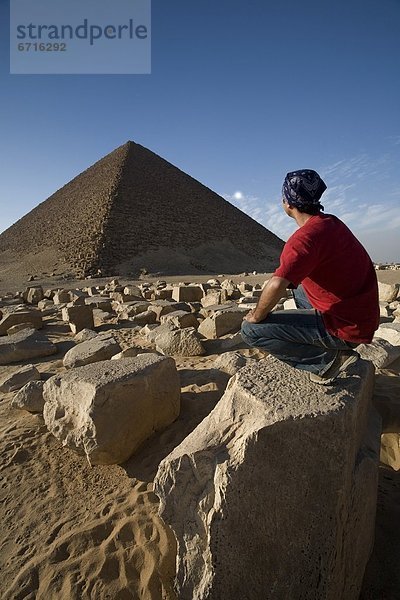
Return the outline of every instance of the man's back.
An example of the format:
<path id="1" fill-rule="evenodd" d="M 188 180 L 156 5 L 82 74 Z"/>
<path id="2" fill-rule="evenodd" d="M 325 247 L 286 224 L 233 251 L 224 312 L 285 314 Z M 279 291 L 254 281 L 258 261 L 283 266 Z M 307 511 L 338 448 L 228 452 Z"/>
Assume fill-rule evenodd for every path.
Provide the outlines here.
<path id="1" fill-rule="evenodd" d="M 375 270 L 368 254 L 362 245 L 343 222 L 333 215 L 319 213 L 313 216 L 289 238 L 282 253 L 280 266 L 274 274 L 286 278 L 295 285 L 302 284 L 313 307 L 321 312 L 327 330 L 341 339 L 357 343 L 370 342 L 379 323 L 379 307 L 377 283 Z"/>

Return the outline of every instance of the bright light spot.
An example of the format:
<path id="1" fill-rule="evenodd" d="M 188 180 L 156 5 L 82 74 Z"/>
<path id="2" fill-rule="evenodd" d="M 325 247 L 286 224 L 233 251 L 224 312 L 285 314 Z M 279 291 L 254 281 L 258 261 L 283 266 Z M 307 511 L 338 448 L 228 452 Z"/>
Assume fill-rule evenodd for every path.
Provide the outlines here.
<path id="1" fill-rule="evenodd" d="M 233 194 L 233 198 L 236 200 L 241 200 L 243 199 L 243 195 L 241 191 L 237 191 Z"/>

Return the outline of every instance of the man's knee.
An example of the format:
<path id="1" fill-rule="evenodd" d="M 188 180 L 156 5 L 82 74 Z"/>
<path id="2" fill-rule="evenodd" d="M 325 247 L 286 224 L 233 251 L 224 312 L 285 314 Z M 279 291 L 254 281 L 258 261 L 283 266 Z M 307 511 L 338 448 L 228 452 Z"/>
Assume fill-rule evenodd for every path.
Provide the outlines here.
<path id="1" fill-rule="evenodd" d="M 243 340 L 250 346 L 255 345 L 260 336 L 257 332 L 257 325 L 244 320 L 241 327 L 241 335 Z"/>

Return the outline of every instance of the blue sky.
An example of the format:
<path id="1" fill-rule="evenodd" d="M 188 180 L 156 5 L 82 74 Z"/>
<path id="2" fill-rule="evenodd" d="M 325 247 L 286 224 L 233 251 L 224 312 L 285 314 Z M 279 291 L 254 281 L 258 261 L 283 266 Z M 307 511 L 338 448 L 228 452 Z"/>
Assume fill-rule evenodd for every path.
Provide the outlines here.
<path id="1" fill-rule="evenodd" d="M 0 232 L 84 169 L 128 139 L 142 143 L 229 200 L 286 240 L 296 226 L 282 211 L 280 203 L 282 181 L 287 171 L 310 167 L 320 172 L 329 187 L 322 200 L 326 211 L 336 213 L 353 229 L 375 261 L 400 260 L 400 198 L 398 169 L 400 154 L 400 0 L 302 0 L 269 1 L 207 0 L 197 3 L 184 0 L 152 0 L 152 75 L 57 76 L 9 75 L 8 24 L 8 2 L 0 0 L 0 150 L 1 164 L 0 193 Z"/>

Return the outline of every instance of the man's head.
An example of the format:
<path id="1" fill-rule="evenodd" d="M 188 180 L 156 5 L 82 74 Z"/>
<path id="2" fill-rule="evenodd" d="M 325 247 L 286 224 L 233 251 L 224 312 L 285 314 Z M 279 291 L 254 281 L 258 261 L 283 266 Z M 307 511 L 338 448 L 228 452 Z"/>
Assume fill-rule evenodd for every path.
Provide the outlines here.
<path id="1" fill-rule="evenodd" d="M 305 213 L 311 215 L 315 215 L 325 208 L 319 202 L 323 193 L 327 188 L 326 184 L 314 170 L 304 169 L 288 173 L 285 178 L 282 190 L 282 197 L 285 211 L 289 216 L 293 216 L 293 209 L 297 209 L 300 213 Z"/>

